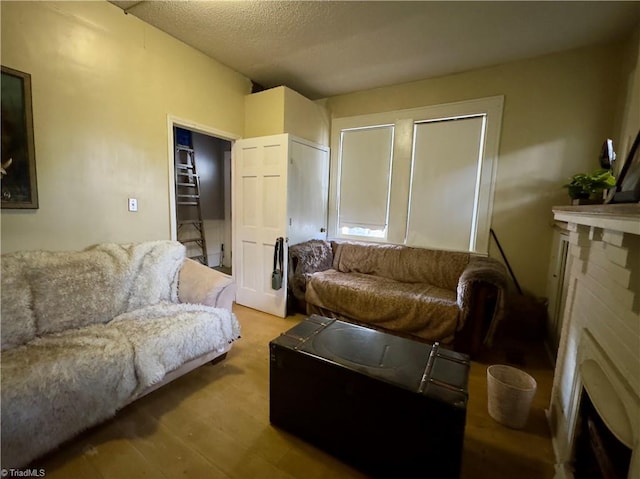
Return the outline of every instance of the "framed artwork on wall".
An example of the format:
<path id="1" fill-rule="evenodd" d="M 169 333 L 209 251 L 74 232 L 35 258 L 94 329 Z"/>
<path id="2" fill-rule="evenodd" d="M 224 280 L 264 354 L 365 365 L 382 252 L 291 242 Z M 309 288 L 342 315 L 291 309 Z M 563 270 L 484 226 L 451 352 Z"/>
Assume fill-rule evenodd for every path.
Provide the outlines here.
<path id="1" fill-rule="evenodd" d="M 638 131 L 627 158 L 621 169 L 613 198 L 613 203 L 636 203 L 640 202 L 640 131 Z"/>
<path id="2" fill-rule="evenodd" d="M 640 132 L 639 130 L 617 177 L 615 188 L 610 189 L 607 197 L 605 203 L 640 203 Z"/>
<path id="3" fill-rule="evenodd" d="M 31 75 L 3 66 L 1 66 L 1 167 L 0 171 L 1 181 L 1 208 L 6 209 L 38 209 L 38 200 L 31 94 Z"/>

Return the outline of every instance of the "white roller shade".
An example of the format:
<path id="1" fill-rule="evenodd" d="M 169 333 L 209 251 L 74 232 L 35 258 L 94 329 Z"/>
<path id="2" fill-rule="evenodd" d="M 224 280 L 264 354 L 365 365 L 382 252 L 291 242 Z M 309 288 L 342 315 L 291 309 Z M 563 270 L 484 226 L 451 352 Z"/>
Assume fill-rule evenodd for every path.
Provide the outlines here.
<path id="1" fill-rule="evenodd" d="M 374 230 L 383 230 L 386 226 L 388 214 L 390 176 L 392 160 L 394 125 L 388 125 L 352 130 L 342 130 L 340 170 L 339 227 L 359 227 Z"/>
<path id="2" fill-rule="evenodd" d="M 464 251 L 475 251 L 475 240 L 478 221 L 479 174 L 482 158 L 482 147 L 484 128 L 484 115 L 466 118 L 419 123 L 415 124 L 415 137 L 408 226 L 406 243 L 415 246 Z"/>

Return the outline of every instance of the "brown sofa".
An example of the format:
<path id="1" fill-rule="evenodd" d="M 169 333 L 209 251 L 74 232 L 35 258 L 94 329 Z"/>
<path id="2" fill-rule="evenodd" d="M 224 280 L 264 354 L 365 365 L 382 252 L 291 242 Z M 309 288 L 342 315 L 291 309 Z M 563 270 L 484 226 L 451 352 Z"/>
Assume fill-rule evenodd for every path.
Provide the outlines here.
<path id="1" fill-rule="evenodd" d="M 395 245 L 313 240 L 289 247 L 289 282 L 290 292 L 298 309 L 304 308 L 307 314 L 314 313 L 346 320 L 431 342 L 438 341 L 459 351 L 475 355 L 484 342 L 490 344 L 497 322 L 501 317 L 506 278 L 505 266 L 493 259 L 468 253 L 433 250 Z"/>

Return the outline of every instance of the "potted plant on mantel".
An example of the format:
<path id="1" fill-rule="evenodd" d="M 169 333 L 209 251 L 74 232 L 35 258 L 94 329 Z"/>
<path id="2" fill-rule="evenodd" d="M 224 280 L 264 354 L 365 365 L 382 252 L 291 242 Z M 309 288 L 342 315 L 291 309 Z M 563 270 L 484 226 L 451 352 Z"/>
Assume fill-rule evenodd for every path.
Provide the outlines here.
<path id="1" fill-rule="evenodd" d="M 599 169 L 589 174 L 581 173 L 574 175 L 569 183 L 563 186 L 568 189 L 568 193 L 574 205 L 589 204 L 598 204 L 603 202 L 603 191 L 616 186 L 616 180 L 609 170 L 605 169 Z"/>

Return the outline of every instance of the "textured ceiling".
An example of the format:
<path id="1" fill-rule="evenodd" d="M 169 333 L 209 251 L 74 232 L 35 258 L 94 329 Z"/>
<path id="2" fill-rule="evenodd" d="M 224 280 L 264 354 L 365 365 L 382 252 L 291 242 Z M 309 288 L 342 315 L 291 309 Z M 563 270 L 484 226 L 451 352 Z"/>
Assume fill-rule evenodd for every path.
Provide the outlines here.
<path id="1" fill-rule="evenodd" d="M 265 87 L 285 85 L 313 99 L 449 74 L 613 40 L 627 34 L 640 23 L 640 2 L 572 2 L 419 2 L 384 1 L 356 2 L 310 1 L 148 1 L 136 2 L 112 1 L 127 12 L 185 42 Z"/>

